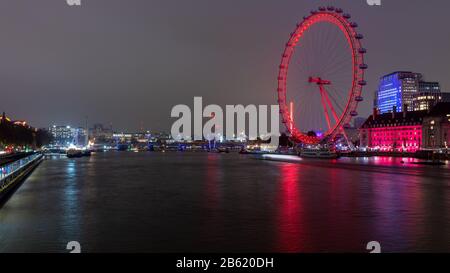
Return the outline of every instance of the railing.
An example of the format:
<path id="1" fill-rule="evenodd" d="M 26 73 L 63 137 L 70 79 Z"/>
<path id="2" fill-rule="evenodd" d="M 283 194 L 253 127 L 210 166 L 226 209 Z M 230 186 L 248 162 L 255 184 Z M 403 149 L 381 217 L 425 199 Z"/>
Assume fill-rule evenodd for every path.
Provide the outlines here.
<path id="1" fill-rule="evenodd" d="M 42 159 L 43 155 L 39 153 L 31 155 L 4 166 L 0 167 L 0 193 L 10 185 L 16 178 L 22 174 L 24 170 L 26 170 L 29 166 Z"/>
<path id="2" fill-rule="evenodd" d="M 21 153 L 4 154 L 0 155 L 0 167 L 14 162 L 18 160 L 29 156 L 34 154 L 34 152 L 19 152 Z"/>

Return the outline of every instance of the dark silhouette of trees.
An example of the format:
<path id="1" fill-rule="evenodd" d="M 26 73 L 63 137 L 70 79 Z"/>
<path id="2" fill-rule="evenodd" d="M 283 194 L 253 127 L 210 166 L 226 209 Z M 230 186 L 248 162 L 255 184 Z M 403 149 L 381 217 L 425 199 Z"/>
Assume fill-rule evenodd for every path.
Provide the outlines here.
<path id="1" fill-rule="evenodd" d="M 36 130 L 36 145 L 37 147 L 41 147 L 49 144 L 53 141 L 53 137 L 52 134 L 45 129 L 40 129 Z"/>
<path id="2" fill-rule="evenodd" d="M 293 143 L 290 139 L 286 134 L 287 133 L 282 133 L 280 137 L 279 138 L 279 146 L 284 147 L 293 147 L 294 144 Z"/>
<path id="3" fill-rule="evenodd" d="M 30 147 L 32 146 L 41 147 L 50 143 L 52 137 L 50 133 L 44 129 L 35 129 L 31 127 L 15 124 L 4 118 L 0 120 L 0 146 L 12 145 L 19 146 L 26 146 Z"/>

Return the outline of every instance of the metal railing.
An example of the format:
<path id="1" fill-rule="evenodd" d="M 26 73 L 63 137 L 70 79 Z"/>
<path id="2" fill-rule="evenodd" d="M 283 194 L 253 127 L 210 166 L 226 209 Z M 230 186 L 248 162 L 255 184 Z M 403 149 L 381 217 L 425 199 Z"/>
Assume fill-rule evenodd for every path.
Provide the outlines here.
<path id="1" fill-rule="evenodd" d="M 27 169 L 30 165 L 41 159 L 42 159 L 43 155 L 39 153 L 38 153 L 31 155 L 13 162 L 13 163 L 8 164 L 1 167 L 0 168 L 0 192 L 4 191 L 3 190 L 9 186 L 12 181 L 23 173 L 23 171 Z"/>

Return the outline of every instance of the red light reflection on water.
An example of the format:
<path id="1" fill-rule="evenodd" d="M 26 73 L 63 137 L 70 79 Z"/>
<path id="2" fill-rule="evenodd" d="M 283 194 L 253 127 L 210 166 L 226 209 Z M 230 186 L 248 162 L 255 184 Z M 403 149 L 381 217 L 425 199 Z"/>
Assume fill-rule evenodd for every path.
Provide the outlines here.
<path id="1" fill-rule="evenodd" d="M 218 156 L 215 154 L 208 153 L 207 159 L 206 170 L 206 180 L 205 178 L 206 183 L 205 187 L 206 191 L 205 195 L 207 204 L 207 207 L 214 211 L 217 208 L 219 200 L 219 190 L 218 188 L 220 172 L 218 164 Z"/>
<path id="2" fill-rule="evenodd" d="M 301 242 L 305 237 L 303 233 L 301 219 L 303 215 L 299 191 L 299 175 L 300 168 L 298 164 L 291 164 L 287 163 L 280 166 L 282 175 L 280 182 L 281 189 L 280 190 L 280 201 L 278 217 L 278 238 L 276 247 L 277 251 L 286 252 L 297 252 L 301 250 Z"/>
<path id="3" fill-rule="evenodd" d="M 204 194 L 203 203 L 205 215 L 205 221 L 202 226 L 202 232 L 206 238 L 216 238 L 221 237 L 224 232 L 224 221 L 223 216 L 221 212 L 222 200 L 222 189 L 220 186 L 222 178 L 223 180 L 220 164 L 220 159 L 218 155 L 209 153 L 207 157 L 206 170 L 206 175 L 204 187 Z"/>
<path id="4" fill-rule="evenodd" d="M 408 163 L 413 163 L 418 161 L 417 159 L 413 158 L 409 158 L 389 157 L 373 157 L 373 162 L 378 166 L 388 166 L 401 165 L 404 167 L 417 167 L 414 165 L 408 165 Z"/>

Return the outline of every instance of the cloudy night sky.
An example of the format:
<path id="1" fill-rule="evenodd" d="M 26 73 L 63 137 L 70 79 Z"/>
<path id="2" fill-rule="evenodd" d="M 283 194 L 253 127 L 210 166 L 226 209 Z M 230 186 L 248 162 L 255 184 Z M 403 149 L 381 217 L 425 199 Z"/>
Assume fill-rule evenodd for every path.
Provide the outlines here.
<path id="1" fill-rule="evenodd" d="M 438 0 L 382 0 L 382 7 L 369 7 L 365 0 L 318 1 L 304 0 L 118 0 L 82 0 L 82 7 L 69 7 L 64 0 L 0 0 L 0 88 L 1 92 L 0 111 L 5 111 L 14 119 L 25 119 L 36 127 L 47 127 L 53 124 L 82 126 L 87 115 L 90 123 L 112 124 L 115 130 L 137 130 L 142 124 L 147 129 L 168 131 L 173 121 L 170 117 L 171 108 L 177 104 L 193 105 L 193 96 L 203 96 L 205 104 L 276 104 L 277 73 L 282 51 L 290 33 L 302 17 L 318 6 L 331 4 L 343 8 L 359 25 L 358 31 L 365 35 L 364 45 L 368 50 L 366 62 L 370 65 L 366 76 L 369 83 L 364 95 L 366 99 L 359 109 L 361 116 L 367 116 L 372 109 L 373 92 L 377 87 L 379 77 L 399 69 L 423 73 L 427 81 L 440 81 L 443 91 L 450 91 L 450 33 L 448 22 L 449 1 Z"/>

